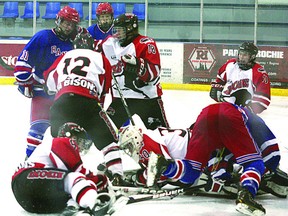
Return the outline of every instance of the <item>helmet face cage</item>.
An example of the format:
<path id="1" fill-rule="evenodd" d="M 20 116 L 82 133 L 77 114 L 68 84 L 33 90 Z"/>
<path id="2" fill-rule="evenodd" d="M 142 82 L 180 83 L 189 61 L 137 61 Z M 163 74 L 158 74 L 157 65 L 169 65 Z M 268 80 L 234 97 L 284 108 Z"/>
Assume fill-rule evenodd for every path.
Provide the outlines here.
<path id="1" fill-rule="evenodd" d="M 112 30 L 112 33 L 113 37 L 117 38 L 119 41 L 121 45 L 124 41 L 125 43 L 126 37 L 126 28 L 124 27 L 116 27 L 114 26 Z"/>
<path id="2" fill-rule="evenodd" d="M 85 155 L 89 150 L 92 144 L 92 140 L 89 137 L 85 129 L 74 123 L 70 122 L 64 124 L 59 128 L 58 133 L 58 137 L 65 137 L 70 138 L 74 140 L 78 146 L 79 150 L 79 152 L 81 155 Z"/>
<path id="3" fill-rule="evenodd" d="M 69 38 L 71 34 L 77 30 L 78 26 L 78 24 L 80 21 L 79 13 L 75 9 L 68 6 L 65 6 L 60 10 L 56 16 L 56 20 L 55 22 L 57 26 L 56 31 L 57 35 L 61 38 L 65 40 L 65 39 Z"/>
<path id="4" fill-rule="evenodd" d="M 127 44 L 131 42 L 133 42 L 132 41 L 137 34 L 138 36 L 138 17 L 135 15 L 131 13 L 125 13 L 115 18 L 114 23 L 113 32 L 114 30 L 115 32 L 114 28 L 116 28 L 120 27 L 125 28 L 126 33 L 125 37 L 126 38 L 121 40 L 123 41 L 119 41 L 121 45 L 123 44 Z"/>
<path id="5" fill-rule="evenodd" d="M 74 49 L 89 49 L 93 50 L 94 48 L 94 40 L 90 34 L 88 33 L 81 33 L 77 34 L 73 42 Z"/>
<path id="6" fill-rule="evenodd" d="M 241 69 L 247 69 L 251 68 L 254 64 L 256 59 L 256 56 L 258 52 L 258 48 L 251 42 L 244 42 L 244 43 L 240 45 L 238 52 L 238 64 Z M 245 57 L 245 55 L 249 55 L 249 58 L 246 60 L 244 56 L 243 59 L 239 59 L 239 54 L 243 54 Z"/>
<path id="7" fill-rule="evenodd" d="M 133 159 L 138 163 L 139 161 L 139 154 L 140 150 L 143 140 L 143 136 L 141 132 L 140 133 L 140 129 L 134 126 L 126 126 L 128 127 L 120 128 L 119 135 L 119 145 L 121 150 L 122 150 Z"/>

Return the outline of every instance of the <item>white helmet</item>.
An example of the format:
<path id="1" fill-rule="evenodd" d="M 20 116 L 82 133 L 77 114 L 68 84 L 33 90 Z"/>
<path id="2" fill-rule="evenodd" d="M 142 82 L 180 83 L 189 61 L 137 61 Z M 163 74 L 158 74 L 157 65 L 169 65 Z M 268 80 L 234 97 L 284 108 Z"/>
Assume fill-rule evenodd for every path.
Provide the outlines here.
<path id="1" fill-rule="evenodd" d="M 119 143 L 120 149 L 124 151 L 125 153 L 131 157 L 138 163 L 139 161 L 139 154 L 140 150 L 143 140 L 143 135 L 141 131 L 141 129 L 136 126 L 129 125 L 125 127 L 121 127 L 119 131 Z"/>

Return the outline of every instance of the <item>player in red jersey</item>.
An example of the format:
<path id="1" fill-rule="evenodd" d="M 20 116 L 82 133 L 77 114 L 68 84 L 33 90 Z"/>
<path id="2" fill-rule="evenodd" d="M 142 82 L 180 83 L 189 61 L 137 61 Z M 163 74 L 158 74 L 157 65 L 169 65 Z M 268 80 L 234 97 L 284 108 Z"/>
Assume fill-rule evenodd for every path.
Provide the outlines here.
<path id="1" fill-rule="evenodd" d="M 261 151 L 256 140 L 263 142 L 262 138 L 256 137 L 255 139 L 251 136 L 253 124 L 261 124 L 256 115 L 257 119 L 253 119 L 249 110 L 227 102 L 210 105 L 203 109 L 192 128 L 190 129 L 180 129 L 174 130 L 160 127 L 153 131 L 147 130 L 141 125 L 139 129 L 131 127 L 127 127 L 121 128 L 119 142 L 122 149 L 136 160 L 148 165 L 148 173 L 139 172 L 136 176 L 136 182 L 140 185 L 146 185 L 150 186 L 158 182 L 159 177 L 163 180 L 168 179 L 168 182 L 178 182 L 187 186 L 192 184 L 196 184 L 200 176 L 207 164 L 213 151 L 224 147 L 232 153 L 236 163 L 243 166 L 243 172 L 240 177 L 240 183 L 241 187 L 236 201 L 237 205 L 237 209 L 243 213 L 247 210 L 251 215 L 257 212 L 261 215 L 265 213 L 265 209 L 261 205 L 253 200 L 259 188 L 261 182 L 261 178 L 265 170 L 265 166 L 262 158 Z M 271 163 L 279 163 L 280 156 L 275 151 L 271 153 Z M 268 132 L 262 136 L 266 138 L 267 143 L 274 143 L 278 149 L 273 136 Z M 152 180 L 149 180 L 149 175 L 152 176 Z M 263 144 L 262 150 L 267 145 Z M 269 161 L 265 164 L 269 165 Z M 272 158 L 274 154 L 275 158 Z M 148 179 L 146 183 L 147 175 Z M 287 175 L 286 180 L 287 185 Z"/>
<path id="2" fill-rule="evenodd" d="M 70 215 L 77 212 L 81 209 L 87 213 L 92 213 L 96 206 L 100 207 L 100 203 L 104 204 L 103 198 L 108 198 L 111 202 L 107 203 L 105 211 L 111 207 L 112 202 L 112 198 L 107 192 L 108 180 L 105 175 L 95 174 L 84 167 L 81 157 L 87 153 L 92 143 L 85 130 L 77 124 L 70 122 L 60 127 L 57 137 L 50 140 L 47 138 L 31 155 L 25 162 L 21 163 L 12 177 L 12 191 L 19 205 L 28 212 L 41 214 L 54 213 L 63 213 L 60 215 Z"/>
<path id="3" fill-rule="evenodd" d="M 131 115 L 137 113 L 142 119 L 147 128 L 154 129 L 159 126 L 169 127 L 166 117 L 162 99 L 162 90 L 160 82 L 160 73 L 161 69 L 160 60 L 160 55 L 155 40 L 149 37 L 139 34 L 138 27 L 138 19 L 136 15 L 130 13 L 126 13 L 115 18 L 113 30 L 113 35 L 105 39 L 101 45 L 100 43 L 100 48 L 111 64 L 112 68 L 112 72 L 119 85 L 121 93 L 125 99 L 130 111 Z M 127 118 L 126 111 L 122 103 L 120 94 L 117 89 L 114 80 L 112 82 L 112 89 L 113 99 L 110 105 L 109 110 L 111 114 L 111 118 L 118 128 L 125 122 Z M 115 167 L 115 162 L 109 153 L 104 149 L 104 153 L 106 160 L 106 167 L 114 173 L 118 171 Z M 117 146 L 108 146 L 108 148 L 117 148 Z"/>
<path id="4" fill-rule="evenodd" d="M 270 102 L 270 80 L 268 74 L 262 66 L 256 62 L 256 56 L 258 52 L 258 48 L 254 44 L 250 42 L 245 42 L 240 45 L 238 53 L 238 58 L 228 60 L 219 70 L 217 76 L 216 81 L 211 83 L 210 97 L 216 101 L 225 101 L 248 107 L 256 114 L 263 112 L 269 106 Z"/>
<path id="5" fill-rule="evenodd" d="M 106 95 L 109 91 L 111 87 L 111 65 L 105 56 L 99 52 L 93 51 L 94 47 L 94 40 L 89 33 L 77 35 L 73 43 L 76 49 L 68 52 L 64 55 L 58 58 L 50 68 L 45 73 L 46 86 L 48 94 L 55 94 L 55 100 L 50 110 L 51 133 L 54 138 L 57 134 L 58 129 L 64 122 L 74 122 L 82 126 L 88 133 L 98 150 L 102 150 L 112 158 L 112 165 L 117 168 L 117 176 L 119 179 L 123 172 L 121 156 L 117 144 L 118 137 L 113 126 L 109 120 L 107 115 L 101 107 Z"/>

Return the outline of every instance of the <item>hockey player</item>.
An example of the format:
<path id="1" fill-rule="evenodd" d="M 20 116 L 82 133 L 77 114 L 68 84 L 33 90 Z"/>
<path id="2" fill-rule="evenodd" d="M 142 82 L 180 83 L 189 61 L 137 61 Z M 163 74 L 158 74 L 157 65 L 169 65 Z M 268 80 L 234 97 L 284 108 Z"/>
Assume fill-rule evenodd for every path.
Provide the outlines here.
<path id="1" fill-rule="evenodd" d="M 72 41 L 78 32 L 87 31 L 78 26 L 80 20 L 78 12 L 73 8 L 65 5 L 58 13 L 56 17 L 56 28 L 50 29 L 42 30 L 35 34 L 26 45 L 18 57 L 15 67 L 14 73 L 18 86 L 18 90 L 26 97 L 31 98 L 30 127 L 27 138 L 26 156 L 29 157 L 36 147 L 42 142 L 44 134 L 50 123 L 48 113 L 53 100 L 53 98 L 44 92 L 42 86 L 44 82 L 43 77 L 43 72 L 50 67 L 57 57 L 66 52 L 73 49 Z"/>
<path id="2" fill-rule="evenodd" d="M 95 40 L 102 40 L 106 38 L 107 36 L 112 35 L 113 21 L 114 19 L 113 14 L 114 14 L 112 6 L 107 2 L 103 3 L 99 3 L 96 9 L 96 12 L 97 20 L 96 24 L 93 24 L 87 28 L 88 31 L 92 36 Z"/>
<path id="3" fill-rule="evenodd" d="M 241 187 L 236 200 L 237 208 L 240 212 L 252 215 L 261 215 L 265 214 L 265 209 L 259 204 L 254 199 L 261 182 L 261 177 L 264 173 L 265 169 L 260 150 L 253 139 L 251 139 L 250 130 L 251 126 L 249 120 L 250 111 L 229 103 L 225 102 L 210 105 L 203 109 L 196 121 L 193 128 L 185 130 L 180 129 L 174 130 L 160 127 L 154 131 L 142 129 L 143 135 L 137 128 L 129 127 L 121 129 L 119 141 L 121 149 L 144 164 L 148 162 L 148 179 L 146 183 L 145 174 L 138 173 L 136 181 L 141 184 L 154 185 L 158 180 L 161 175 L 161 180 L 168 179 L 173 182 L 177 181 L 187 186 L 192 184 L 196 184 L 213 151 L 225 147 L 234 155 L 236 162 L 244 167 L 240 180 Z M 271 137 L 267 137 L 268 143 Z"/>
<path id="4" fill-rule="evenodd" d="M 118 138 L 116 134 L 113 126 L 109 120 L 107 115 L 101 108 L 101 103 L 103 103 L 105 96 L 109 91 L 111 87 L 111 67 L 109 62 L 105 56 L 98 52 L 94 51 L 94 40 L 88 32 L 84 34 L 78 34 L 73 42 L 75 49 L 68 52 L 64 55 L 59 57 L 50 68 L 46 71 L 44 75 L 46 82 L 47 90 L 49 94 L 55 94 L 55 100 L 50 110 L 51 132 L 54 138 L 57 134 L 58 129 L 64 122 L 74 122 L 85 128 L 98 150 L 102 150 L 107 154 L 112 161 L 112 164 L 116 167 L 118 172 L 112 173 L 117 176 L 119 182 L 123 171 L 121 156 L 117 142 Z"/>
<path id="5" fill-rule="evenodd" d="M 52 213 L 63 213 L 60 215 L 71 215 L 81 210 L 89 215 L 96 215 L 97 211 L 108 211 L 115 199 L 116 198 L 107 193 L 108 180 L 105 175 L 95 174 L 84 167 L 81 157 L 87 153 L 92 144 L 85 130 L 75 123 L 69 122 L 60 127 L 57 137 L 52 139 L 52 141 L 47 138 L 31 155 L 26 161 L 20 164 L 12 177 L 12 187 L 13 193 L 17 201 L 22 208 L 31 213 L 45 214 Z"/>
<path id="6" fill-rule="evenodd" d="M 125 108 L 122 103 L 121 94 L 123 95 L 129 108 L 131 115 L 136 113 L 140 116 L 147 128 L 154 129 L 158 126 L 162 126 L 169 127 L 166 118 L 162 98 L 162 89 L 160 83 L 160 72 L 161 68 L 160 61 L 160 55 L 155 41 L 151 38 L 139 34 L 138 29 L 138 19 L 136 15 L 130 13 L 126 13 L 119 16 L 114 20 L 113 35 L 105 39 L 101 45 L 102 49 L 101 49 L 111 64 L 113 76 L 116 78 L 113 80 L 112 89 L 113 99 L 108 111 L 110 111 L 112 119 L 118 129 L 126 121 L 127 117 Z M 107 162 L 106 165 L 111 172 L 113 173 L 117 172 L 116 164 L 107 149 L 118 148 L 117 146 L 107 146 L 107 148 L 103 150 Z M 116 88 L 115 81 L 116 79 L 120 89 Z"/>
<path id="7" fill-rule="evenodd" d="M 263 191 L 271 193 L 276 196 L 282 198 L 287 198 L 286 186 L 279 182 L 279 175 L 285 175 L 279 168 L 280 156 L 280 152 L 277 139 L 273 133 L 265 123 L 262 118 L 250 112 L 246 112 L 248 119 L 246 123 L 249 129 L 249 132 L 260 149 L 265 166 L 265 174 L 261 183 L 260 188 Z M 215 193 L 222 188 L 224 181 L 225 185 L 229 182 L 234 183 L 231 174 L 228 170 L 233 171 L 231 165 L 235 162 L 233 156 L 228 149 L 224 149 L 221 153 L 218 151 L 213 154 L 207 165 L 209 170 L 213 172 L 211 174 L 213 182 L 211 182 L 211 188 L 207 187 L 206 190 L 212 191 L 216 189 Z M 232 175 L 236 173 L 232 173 Z"/>
<path id="8" fill-rule="evenodd" d="M 256 56 L 258 52 L 258 48 L 251 42 L 245 42 L 240 45 L 238 52 L 238 59 L 234 58 L 227 61 L 219 70 L 217 76 L 216 81 L 211 83 L 210 97 L 216 101 L 225 101 L 248 107 L 256 114 L 263 112 L 269 106 L 270 102 L 270 80 L 268 75 L 264 68 L 260 64 L 256 63 Z"/>

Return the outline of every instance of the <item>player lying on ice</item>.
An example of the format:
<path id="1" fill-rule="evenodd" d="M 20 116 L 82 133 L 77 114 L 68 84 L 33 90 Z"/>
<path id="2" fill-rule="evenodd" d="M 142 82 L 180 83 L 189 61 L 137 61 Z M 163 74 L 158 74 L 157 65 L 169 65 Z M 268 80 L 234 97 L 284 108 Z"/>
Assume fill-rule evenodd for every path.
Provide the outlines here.
<path id="1" fill-rule="evenodd" d="M 92 142 L 83 128 L 74 123 L 65 123 L 59 130 L 57 138 L 39 145 L 29 158 L 18 167 L 12 178 L 12 190 L 17 201 L 22 208 L 29 212 L 45 214 L 50 213 L 61 213 L 61 215 L 73 215 L 77 212 L 87 213 L 84 215 L 105 215 L 107 212 L 112 213 L 122 204 L 126 204 L 127 197 L 117 197 L 117 202 L 115 194 L 108 192 L 108 181 L 106 175 L 95 174 L 84 167 L 82 162 L 81 157 L 87 153 L 92 144 Z"/>
<path id="2" fill-rule="evenodd" d="M 143 185 L 153 186 L 161 181 L 166 179 L 170 182 L 178 182 L 187 187 L 197 183 L 201 174 L 206 166 L 213 151 L 225 147 L 233 154 L 237 164 L 243 165 L 243 172 L 240 178 L 240 186 L 236 201 L 236 209 L 244 214 L 253 215 L 264 215 L 266 211 L 262 206 L 254 200 L 261 182 L 261 178 L 265 171 L 265 167 L 259 147 L 251 137 L 249 129 L 249 118 L 250 114 L 248 110 L 242 108 L 236 105 L 224 102 L 210 105 L 203 109 L 199 115 L 192 129 L 184 130 L 173 130 L 161 127 L 153 131 L 141 128 L 139 133 L 139 128 L 130 126 L 122 128 L 119 136 L 120 142 L 120 148 L 135 159 L 144 164 L 149 161 L 148 168 L 147 183 L 144 175 L 137 175 L 136 182 Z"/>

